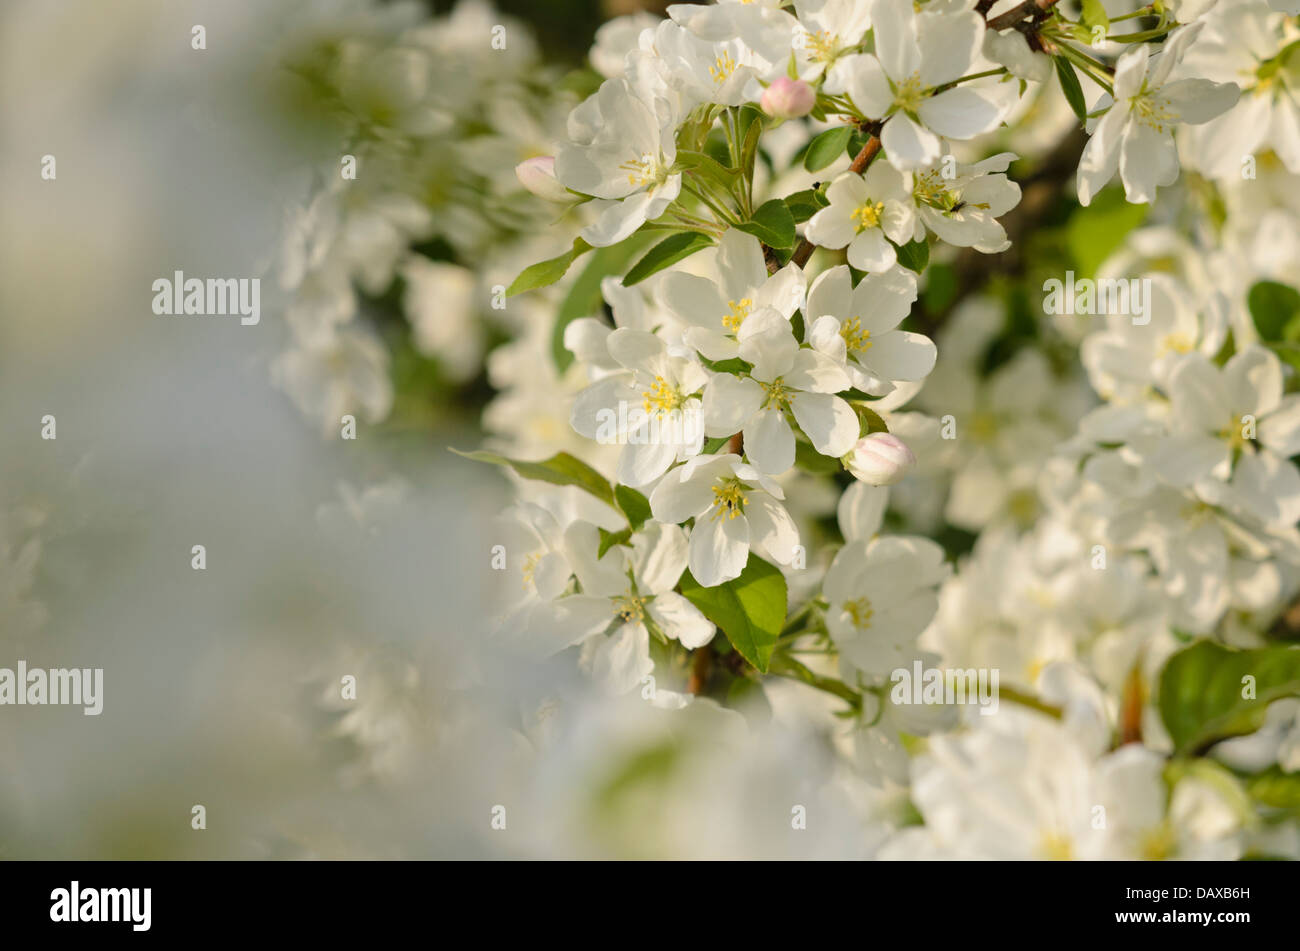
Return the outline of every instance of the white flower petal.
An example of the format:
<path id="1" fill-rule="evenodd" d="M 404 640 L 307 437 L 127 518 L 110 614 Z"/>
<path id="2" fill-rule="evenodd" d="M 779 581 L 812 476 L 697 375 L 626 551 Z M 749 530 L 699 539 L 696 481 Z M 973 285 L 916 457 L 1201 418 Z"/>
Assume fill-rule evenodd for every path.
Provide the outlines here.
<path id="1" fill-rule="evenodd" d="M 746 456 L 762 472 L 773 475 L 779 475 L 787 471 L 793 466 L 795 457 L 795 442 L 793 433 L 781 409 L 773 408 L 762 410 L 750 419 L 743 428 L 744 447 Z"/>
<path id="2" fill-rule="evenodd" d="M 834 458 L 840 458 L 852 449 L 860 434 L 860 424 L 856 414 L 846 401 L 837 396 L 823 393 L 799 393 L 791 401 L 791 409 L 799 425 L 819 453 Z"/>
<path id="3" fill-rule="evenodd" d="M 789 565 L 794 557 L 794 549 L 799 543 L 798 530 L 793 519 L 783 505 L 766 493 L 757 492 L 749 495 L 746 500 L 745 516 L 749 523 L 749 533 L 750 543 L 760 548 L 779 564 Z"/>
<path id="4" fill-rule="evenodd" d="M 698 518 L 691 534 L 689 564 L 692 576 L 704 587 L 712 587 L 735 578 L 743 572 L 749 553 L 749 528 L 747 520 L 742 516 L 732 517 L 710 517 Z"/>
<path id="5" fill-rule="evenodd" d="M 674 638 L 690 650 L 704 646 L 715 636 L 716 628 L 694 605 L 681 595 L 671 591 L 657 595 L 647 606 L 647 611 L 667 636 Z"/>

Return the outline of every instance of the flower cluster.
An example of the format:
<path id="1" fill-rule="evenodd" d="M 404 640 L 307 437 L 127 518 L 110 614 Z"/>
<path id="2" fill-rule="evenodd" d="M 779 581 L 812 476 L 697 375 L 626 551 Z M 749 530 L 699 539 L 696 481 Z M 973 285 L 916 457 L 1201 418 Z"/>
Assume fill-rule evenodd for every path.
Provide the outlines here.
<path id="1" fill-rule="evenodd" d="M 550 249 L 550 241 L 534 237 L 555 219 L 550 206 L 532 195 L 515 173 L 517 163 L 528 169 L 550 153 L 577 96 L 558 88 L 559 72 L 540 64 L 536 44 L 523 24 L 498 14 L 485 0 L 465 0 L 447 17 L 429 21 L 415 4 L 380 7 L 358 4 L 319 10 L 310 19 L 290 16 L 268 55 L 275 102 L 286 104 L 278 120 L 309 124 L 313 149 L 301 166 L 287 174 L 285 221 L 272 266 L 279 304 L 290 334 L 272 374 L 300 409 L 329 434 L 346 412 L 368 422 L 382 422 L 394 409 L 393 337 L 371 313 L 378 298 L 392 294 L 408 324 L 411 359 L 430 360 L 447 389 L 466 384 L 479 374 L 492 336 L 518 331 L 509 314 L 492 304 L 522 260 Z"/>
<path id="2" fill-rule="evenodd" d="M 603 294 L 599 314 L 562 308 L 561 324 L 511 343 L 498 407 L 523 412 L 512 386 L 537 394 L 536 364 L 553 358 L 549 398 L 561 400 L 572 432 L 540 442 L 504 435 L 535 462 L 511 462 L 521 500 L 508 519 L 524 540 L 510 551 L 519 572 L 503 634 L 544 655 L 575 646 L 578 665 L 615 694 L 637 690 L 663 707 L 728 701 L 742 683 L 795 683 L 835 704 L 822 721 L 857 774 L 875 786 L 906 787 L 922 824 L 898 830 L 880 854 L 899 857 L 1221 857 L 1294 850 L 1295 825 L 1252 783 L 1270 769 L 1295 783 L 1292 744 L 1295 710 L 1270 703 L 1294 691 L 1299 654 L 1275 639 L 1300 585 L 1300 403 L 1295 370 L 1300 324 L 1295 178 L 1300 132 L 1300 57 L 1293 11 L 1258 0 L 1158 4 L 1119 11 L 1088 3 L 1077 21 L 1052 3 L 974 0 L 727 0 L 613 21 L 601 30 L 591 60 L 605 80 L 571 115 L 557 155 L 519 166 L 519 181 L 584 222 L 566 254 L 522 271 L 512 294 L 556 283 L 571 266 Z M 1100 245 L 1090 276 L 1112 307 L 1034 311 L 986 275 L 1051 215 L 1017 183 L 1068 185 L 1077 176 L 1079 246 Z M 1001 710 L 918 700 L 897 675 L 927 669 L 1000 674 Z M 1258 694 L 1217 685 L 1225 671 L 1255 678 Z M 1265 253 L 1253 225 L 1264 209 L 1278 239 Z M 1212 712 L 1195 706 L 1196 693 L 1227 689 Z M 1142 227 L 1124 203 L 1158 203 Z M 1029 310 L 1030 332 L 1014 333 L 1014 309 Z M 1000 789 L 1017 808 L 988 813 Z M 977 783 L 996 792 L 968 801 L 962 792 Z"/>

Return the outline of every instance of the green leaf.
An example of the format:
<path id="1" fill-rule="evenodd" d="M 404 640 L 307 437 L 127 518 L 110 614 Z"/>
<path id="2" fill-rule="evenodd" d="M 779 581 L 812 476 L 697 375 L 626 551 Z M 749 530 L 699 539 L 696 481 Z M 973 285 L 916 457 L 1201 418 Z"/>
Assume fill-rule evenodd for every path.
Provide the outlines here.
<path id="1" fill-rule="evenodd" d="M 1202 640 L 1174 654 L 1166 664 L 1160 676 L 1159 708 L 1161 716 L 1178 752 L 1202 752 L 1217 741 L 1252 732 L 1262 724 L 1266 709 L 1271 702 L 1284 696 L 1300 696 L 1300 649 L 1279 646 L 1250 650 L 1231 649 L 1210 641 Z M 1246 690 L 1246 677 L 1253 677 L 1253 691 Z M 1243 693 L 1254 693 L 1250 698 L 1243 697 Z"/>
<path id="2" fill-rule="evenodd" d="M 771 248 L 786 249 L 793 247 L 796 239 L 794 218 L 784 201 L 780 199 L 771 199 L 756 210 L 750 221 L 740 224 L 738 229 L 756 237 Z"/>
<path id="3" fill-rule="evenodd" d="M 811 141 L 804 156 L 804 168 L 810 172 L 815 172 L 828 166 L 838 159 L 845 150 L 855 130 L 849 126 L 840 126 L 822 132 Z"/>
<path id="4" fill-rule="evenodd" d="M 722 631 L 732 645 L 746 660 L 761 672 L 766 673 L 785 618 L 787 606 L 787 587 L 784 577 L 778 569 L 751 552 L 746 566 L 740 577 L 711 588 L 701 587 L 688 570 L 681 578 L 681 593 Z"/>
<path id="5" fill-rule="evenodd" d="M 929 260 L 929 244 L 923 239 L 919 241 L 912 241 L 898 247 L 898 261 L 905 267 L 919 274 L 925 270 Z"/>
<path id="6" fill-rule="evenodd" d="M 511 297 L 524 292 L 551 285 L 561 279 L 575 260 L 592 247 L 583 238 L 576 238 L 571 250 L 554 258 L 527 267 L 516 278 L 507 290 L 507 296 Z"/>
<path id="7" fill-rule="evenodd" d="M 1110 25 L 1110 20 L 1104 7 L 1100 0 L 1081 0 L 1081 20 L 1091 30 L 1099 25 L 1108 32 Z"/>
<path id="8" fill-rule="evenodd" d="M 615 506 L 614 492 L 608 481 L 590 466 L 566 452 L 561 452 L 545 460 L 535 462 L 516 460 L 485 450 L 466 452 L 452 448 L 452 451 L 468 459 L 509 467 L 522 477 L 558 485 L 573 485 L 578 486 L 609 505 Z"/>
<path id="9" fill-rule="evenodd" d="M 795 465 L 805 471 L 819 475 L 838 473 L 842 468 L 840 460 L 820 454 L 811 444 L 800 439 L 795 442 Z"/>
<path id="10" fill-rule="evenodd" d="M 698 174 L 713 182 L 725 191 L 729 191 L 740 178 L 740 171 L 726 167 L 709 155 L 701 152 L 679 151 L 677 155 L 677 162 L 682 168 Z"/>
<path id="11" fill-rule="evenodd" d="M 733 678 L 727 688 L 725 699 L 725 707 L 761 716 L 764 721 L 769 720 L 772 714 L 771 706 L 766 693 L 757 678 L 741 676 Z"/>
<path id="12" fill-rule="evenodd" d="M 846 146 L 845 153 L 848 158 L 852 159 L 856 157 L 873 137 L 871 132 L 854 129 L 849 141 Z"/>
<path id="13" fill-rule="evenodd" d="M 1252 804 L 1247 790 L 1240 779 L 1225 766 L 1212 759 L 1202 757 L 1193 759 L 1181 758 L 1172 759 L 1166 765 L 1163 776 L 1168 787 L 1172 788 L 1184 780 L 1192 779 L 1213 789 L 1220 801 L 1228 807 L 1243 822 L 1251 821 L 1256 811 Z"/>
<path id="14" fill-rule="evenodd" d="M 573 362 L 574 356 L 564 345 L 565 328 L 574 320 L 597 313 L 603 305 L 601 283 L 604 278 L 621 271 L 635 255 L 646 248 L 648 235 L 637 234 L 618 244 L 598 249 L 569 289 L 558 310 L 552 332 L 551 350 L 553 360 L 559 372 L 563 373 Z"/>
<path id="15" fill-rule="evenodd" d="M 1057 74 L 1062 90 L 1069 105 L 1081 122 L 1085 121 L 1087 112 L 1086 103 L 1078 78 L 1071 63 L 1062 56 L 1053 57 L 1056 67 Z"/>
<path id="16" fill-rule="evenodd" d="M 621 485 L 616 485 L 614 489 L 615 500 L 620 511 L 627 517 L 632 530 L 639 530 L 651 515 L 650 505 L 646 497 L 636 489 Z"/>
<path id="17" fill-rule="evenodd" d="M 883 418 L 866 404 L 859 401 L 851 401 L 850 404 L 858 416 L 860 424 L 860 436 L 865 436 L 871 433 L 882 432 L 889 432 L 888 427 Z"/>
<path id="18" fill-rule="evenodd" d="M 726 168 L 732 159 L 729 142 L 724 134 L 719 130 L 714 130 L 710 134 L 704 144 L 703 151 L 722 167 Z"/>
<path id="19" fill-rule="evenodd" d="M 715 372 L 735 374 L 747 374 L 752 368 L 752 364 L 738 357 L 717 361 L 710 360 L 701 356 L 701 361 L 706 367 Z"/>
<path id="20" fill-rule="evenodd" d="M 1247 790 L 1252 797 L 1267 806 L 1300 815 L 1300 772 L 1286 773 L 1275 765 L 1268 770 L 1247 780 Z"/>
<path id="21" fill-rule="evenodd" d="M 597 557 L 602 559 L 610 548 L 616 545 L 627 545 L 633 532 L 632 528 L 627 528 L 617 532 L 611 532 L 603 528 L 598 528 L 600 542 Z"/>
<path id="22" fill-rule="evenodd" d="M 1267 346 L 1283 361 L 1300 373 L 1300 344 L 1284 342 L 1268 343 Z"/>
<path id="23" fill-rule="evenodd" d="M 922 302 L 926 310 L 933 314 L 940 313 L 953 303 L 958 291 L 958 285 L 956 272 L 952 265 L 936 262 L 928 270 L 926 285 L 921 294 Z"/>
<path id="24" fill-rule="evenodd" d="M 713 245 L 713 240 L 706 235 L 695 232 L 683 232 L 673 235 L 656 245 L 631 268 L 623 280 L 624 287 L 630 287 L 681 260 L 705 248 Z"/>
<path id="25" fill-rule="evenodd" d="M 1150 205 L 1127 203 L 1121 189 L 1105 189 L 1094 197 L 1092 204 L 1085 208 L 1080 208 L 1072 214 L 1066 227 L 1066 243 L 1077 277 L 1093 278 L 1099 267 L 1120 245 L 1131 231 L 1143 222 L 1149 211 Z"/>
<path id="26" fill-rule="evenodd" d="M 822 208 L 827 206 L 828 202 L 818 189 L 807 189 L 790 195 L 786 199 L 786 203 L 796 224 L 807 221 Z"/>
<path id="27" fill-rule="evenodd" d="M 1267 343 L 1294 342 L 1300 338 L 1300 292 L 1288 285 L 1270 281 L 1261 281 L 1254 284 L 1249 290 L 1247 302 L 1255 327 L 1263 341 Z"/>
<path id="28" fill-rule="evenodd" d="M 740 168 L 747 181 L 751 181 L 757 158 L 760 139 L 765 127 L 765 118 L 762 112 L 751 105 L 746 105 L 739 113 L 740 136 L 742 142 Z"/>
<path id="29" fill-rule="evenodd" d="M 791 315 L 790 326 L 796 340 L 804 340 L 807 335 L 804 322 L 804 316 L 802 310 L 797 310 Z"/>

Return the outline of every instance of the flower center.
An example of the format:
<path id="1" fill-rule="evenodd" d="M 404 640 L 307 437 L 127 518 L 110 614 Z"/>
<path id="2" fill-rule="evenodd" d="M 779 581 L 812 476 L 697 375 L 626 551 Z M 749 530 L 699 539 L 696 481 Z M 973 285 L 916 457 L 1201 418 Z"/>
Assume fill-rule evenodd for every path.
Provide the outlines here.
<path id="1" fill-rule="evenodd" d="M 1154 93 L 1146 92 L 1134 97 L 1130 100 L 1132 113 L 1138 120 L 1159 132 L 1164 132 L 1167 124 L 1177 119 L 1177 114 L 1170 109 L 1170 100 L 1163 98 L 1158 98 Z"/>
<path id="2" fill-rule="evenodd" d="M 1244 89 L 1253 88 L 1256 95 L 1269 92 L 1278 80 L 1282 80 L 1282 85 L 1286 84 L 1283 74 L 1289 67 L 1289 61 L 1300 48 L 1300 41 L 1293 41 L 1283 48 L 1273 57 L 1260 63 L 1253 73 L 1245 72 L 1246 81 L 1238 84 Z M 1252 85 L 1251 79 L 1256 80 Z"/>
<path id="3" fill-rule="evenodd" d="M 918 201 L 945 210 L 949 210 L 958 204 L 960 198 L 959 194 L 948 189 L 947 181 L 935 170 L 916 176 L 913 192 L 914 198 Z"/>
<path id="4" fill-rule="evenodd" d="M 1019 524 L 1027 527 L 1033 523 L 1039 514 L 1039 507 L 1036 491 L 1029 489 L 1022 489 L 1013 492 L 1008 496 L 1006 505 L 1008 514 Z"/>
<path id="5" fill-rule="evenodd" d="M 1148 831 L 1142 836 L 1140 848 L 1141 857 L 1145 860 L 1154 861 L 1159 861 L 1167 859 L 1175 852 L 1177 845 L 1177 836 L 1167 819 Z"/>
<path id="6" fill-rule="evenodd" d="M 714 65 L 710 67 L 710 72 L 716 85 L 720 85 L 727 81 L 735 72 L 737 65 L 729 51 L 724 50 L 716 57 Z"/>
<path id="7" fill-rule="evenodd" d="M 1232 450 L 1240 450 L 1252 442 L 1252 436 L 1247 433 L 1254 428 L 1243 417 L 1239 416 L 1234 418 L 1231 424 L 1218 432 L 1219 438 L 1226 440 Z"/>
<path id="8" fill-rule="evenodd" d="M 680 408 L 685 401 L 685 397 L 678 388 L 671 385 L 661 376 L 656 376 L 651 388 L 642 392 L 645 412 L 650 413 L 655 411 L 666 412 Z"/>
<path id="9" fill-rule="evenodd" d="M 645 602 L 643 598 L 631 595 L 614 600 L 615 613 L 617 618 L 625 623 L 644 620 L 645 614 Z"/>
<path id="10" fill-rule="evenodd" d="M 775 408 L 779 409 L 789 402 L 791 391 L 784 383 L 782 376 L 769 383 L 758 381 L 766 396 L 763 406 L 764 409 Z"/>
<path id="11" fill-rule="evenodd" d="M 993 413 L 985 411 L 977 411 L 971 418 L 969 426 L 972 438 L 978 442 L 984 443 L 991 442 L 998 435 L 1000 428 L 999 421 Z"/>
<path id="12" fill-rule="evenodd" d="M 1209 520 L 1213 515 L 1213 507 L 1199 500 L 1194 500 L 1182 505 L 1179 511 L 1179 516 L 1191 526 L 1199 526 Z"/>
<path id="13" fill-rule="evenodd" d="M 828 31 L 823 30 L 816 33 L 808 32 L 806 36 L 806 47 L 809 51 L 809 57 L 812 62 L 829 63 L 837 56 L 839 48 L 838 37 Z"/>
<path id="14" fill-rule="evenodd" d="M 713 492 L 715 496 L 713 520 L 718 520 L 725 515 L 729 520 L 743 514 L 745 502 L 745 487 L 741 480 L 734 478 L 720 479 L 713 487 Z"/>
<path id="15" fill-rule="evenodd" d="M 874 202 L 869 200 L 852 212 L 852 217 L 856 224 L 857 233 L 861 233 L 869 228 L 878 226 L 884 211 L 884 206 L 882 202 Z"/>
<path id="16" fill-rule="evenodd" d="M 633 159 L 621 164 L 618 168 L 628 171 L 628 183 L 635 186 L 643 186 L 661 183 L 665 177 L 659 163 L 647 152 L 638 159 Z"/>
<path id="17" fill-rule="evenodd" d="M 855 628 L 859 630 L 864 630 L 870 627 L 870 623 L 874 613 L 871 603 L 867 598 L 861 597 L 854 600 L 845 602 L 842 609 L 848 614 Z"/>
<path id="18" fill-rule="evenodd" d="M 915 113 L 925 97 L 919 71 L 896 86 L 894 91 L 896 108 L 907 113 Z"/>
<path id="19" fill-rule="evenodd" d="M 1194 340 L 1186 334 L 1180 333 L 1172 333 L 1164 336 L 1160 343 L 1159 351 L 1161 355 L 1173 352 L 1181 354 L 1185 354 L 1193 350 L 1195 345 Z"/>
<path id="20" fill-rule="evenodd" d="M 753 302 L 751 298 L 744 298 L 739 301 L 732 300 L 728 302 L 729 312 L 723 316 L 722 321 L 723 327 L 734 333 L 738 331 L 751 310 Z"/>
<path id="21" fill-rule="evenodd" d="M 859 317 L 854 316 L 842 324 L 840 333 L 844 340 L 848 351 L 853 354 L 862 353 L 871 348 L 874 344 L 870 340 L 870 331 L 861 330 L 861 322 Z"/>
<path id="22" fill-rule="evenodd" d="M 534 585 L 534 575 L 537 565 L 541 559 L 541 552 L 535 552 L 528 555 L 525 560 L 522 569 L 523 588 L 527 590 Z"/>

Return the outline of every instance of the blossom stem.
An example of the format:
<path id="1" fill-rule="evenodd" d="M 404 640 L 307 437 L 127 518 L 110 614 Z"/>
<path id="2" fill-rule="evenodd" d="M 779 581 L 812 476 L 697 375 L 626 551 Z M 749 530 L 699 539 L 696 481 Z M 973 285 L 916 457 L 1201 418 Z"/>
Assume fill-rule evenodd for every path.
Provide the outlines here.
<path id="1" fill-rule="evenodd" d="M 1021 692 L 1015 688 L 999 685 L 997 693 L 1000 699 L 1005 699 L 1022 706 L 1039 711 L 1058 720 L 1062 718 L 1063 712 L 1060 708 L 1045 702 L 1029 694 Z"/>
<path id="2" fill-rule="evenodd" d="M 1091 80 L 1113 97 L 1114 93 L 1112 86 L 1104 76 L 1107 68 L 1102 63 L 1083 53 L 1076 48 L 1064 42 L 1057 42 L 1057 50 L 1078 69 Z M 1102 77 L 1097 74 L 1098 70 L 1102 71 Z"/>
<path id="3" fill-rule="evenodd" d="M 739 225 L 739 220 L 708 195 L 707 191 L 690 178 L 689 174 L 684 180 L 684 184 L 687 190 L 711 210 L 718 218 L 721 223 L 731 226 Z"/>
<path id="4" fill-rule="evenodd" d="M 785 654 L 775 654 L 772 659 L 769 671 L 773 675 L 801 682 L 845 700 L 855 710 L 861 709 L 862 695 L 840 681 L 818 675 L 800 662 Z"/>
<path id="5" fill-rule="evenodd" d="M 740 162 L 740 148 L 737 117 L 735 109 L 729 107 L 722 115 L 724 131 L 727 139 L 732 166 L 738 169 Z"/>
<path id="6" fill-rule="evenodd" d="M 996 75 L 1001 75 L 1007 73 L 1006 67 L 1000 67 L 998 68 L 989 70 L 965 76 L 951 82 L 938 86 L 932 88 L 926 91 L 925 95 L 933 95 L 945 91 L 965 82 Z"/>
<path id="7" fill-rule="evenodd" d="M 1149 4 L 1130 13 L 1126 14 L 1109 17 L 1109 21 L 1113 23 L 1150 15 L 1155 15 L 1153 6 Z"/>
<path id="8" fill-rule="evenodd" d="M 1105 36 L 1108 41 L 1124 44 L 1132 44 L 1145 42 L 1165 36 L 1174 29 L 1174 25 L 1168 25 L 1141 32 L 1116 36 L 1112 35 Z"/>

